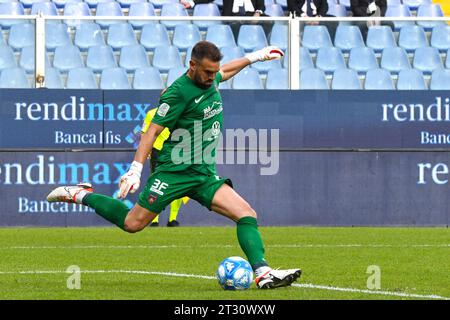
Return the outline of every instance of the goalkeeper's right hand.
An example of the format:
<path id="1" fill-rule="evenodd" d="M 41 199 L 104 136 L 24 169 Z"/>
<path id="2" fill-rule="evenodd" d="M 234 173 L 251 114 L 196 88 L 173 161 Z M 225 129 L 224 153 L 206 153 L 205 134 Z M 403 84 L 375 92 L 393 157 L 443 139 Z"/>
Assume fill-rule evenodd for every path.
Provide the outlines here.
<path id="1" fill-rule="evenodd" d="M 140 179 L 143 166 L 142 164 L 136 161 L 133 161 L 128 172 L 123 175 L 120 180 L 119 185 L 119 198 L 124 199 L 129 192 L 133 193 L 139 188 L 140 184 Z"/>

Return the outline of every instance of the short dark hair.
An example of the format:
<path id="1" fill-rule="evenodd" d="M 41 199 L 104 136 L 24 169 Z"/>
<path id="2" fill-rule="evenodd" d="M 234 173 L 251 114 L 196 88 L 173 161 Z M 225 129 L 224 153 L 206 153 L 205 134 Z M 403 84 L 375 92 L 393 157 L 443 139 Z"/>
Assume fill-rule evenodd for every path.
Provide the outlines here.
<path id="1" fill-rule="evenodd" d="M 222 58 L 223 57 L 218 47 L 214 44 L 210 42 L 206 41 L 200 41 L 193 47 L 191 55 L 191 59 L 199 61 L 201 61 L 205 58 L 206 58 L 214 62 L 219 62 Z"/>

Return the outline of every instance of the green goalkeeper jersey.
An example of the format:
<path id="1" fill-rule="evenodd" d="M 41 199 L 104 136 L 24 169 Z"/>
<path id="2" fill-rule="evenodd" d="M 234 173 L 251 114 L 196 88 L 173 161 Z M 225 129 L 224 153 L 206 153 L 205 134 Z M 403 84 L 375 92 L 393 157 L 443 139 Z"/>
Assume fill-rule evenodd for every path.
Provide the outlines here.
<path id="1" fill-rule="evenodd" d="M 152 121 L 169 129 L 171 133 L 170 137 L 165 141 L 157 162 L 156 171 L 181 171 L 189 169 L 206 174 L 216 174 L 215 162 L 217 145 L 219 144 L 223 121 L 222 106 L 222 100 L 218 88 L 222 77 L 219 71 L 212 85 L 207 89 L 200 88 L 188 77 L 186 73 L 176 80 L 161 96 L 158 109 Z"/>

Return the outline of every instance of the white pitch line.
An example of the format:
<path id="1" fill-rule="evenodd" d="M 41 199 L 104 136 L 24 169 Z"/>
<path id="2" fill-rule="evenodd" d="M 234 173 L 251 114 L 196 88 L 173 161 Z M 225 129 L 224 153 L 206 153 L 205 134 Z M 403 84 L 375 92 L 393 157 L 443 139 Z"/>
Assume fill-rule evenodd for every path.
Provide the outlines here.
<path id="1" fill-rule="evenodd" d="M 227 248 L 238 247 L 238 245 L 197 245 L 199 246 L 191 245 L 75 245 L 73 246 L 0 246 L 0 250 L 21 250 L 44 249 L 165 249 L 188 248 Z M 379 244 L 287 244 L 285 245 L 267 245 L 267 247 L 280 248 L 450 248 L 450 244 L 409 244 L 401 245 Z"/>
<path id="2" fill-rule="evenodd" d="M 353 288 L 349 288 L 328 286 L 311 284 L 296 284 L 296 283 L 291 286 L 306 289 L 314 289 L 332 291 L 346 292 L 359 293 L 373 295 L 380 295 L 400 297 L 411 298 L 429 299 L 450 300 L 450 297 L 445 297 L 437 295 L 432 295 L 414 294 L 393 292 L 389 291 L 369 290 L 365 290 Z M 211 276 L 166 272 L 131 270 L 81 270 L 80 273 L 91 274 L 123 273 L 126 274 L 156 275 L 176 277 L 195 278 L 213 280 L 217 277 Z M 19 275 L 28 274 L 74 274 L 70 272 L 58 270 L 51 271 L 39 270 L 33 270 L 31 271 L 0 271 L 0 275 L 19 274 Z"/>

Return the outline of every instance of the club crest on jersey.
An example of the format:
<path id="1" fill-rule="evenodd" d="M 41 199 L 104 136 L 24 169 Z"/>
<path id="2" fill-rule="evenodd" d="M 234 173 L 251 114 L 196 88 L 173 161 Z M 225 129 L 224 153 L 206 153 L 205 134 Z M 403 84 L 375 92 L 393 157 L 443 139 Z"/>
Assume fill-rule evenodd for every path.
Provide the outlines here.
<path id="1" fill-rule="evenodd" d="M 165 117 L 167 113 L 170 108 L 170 106 L 166 103 L 164 103 L 160 105 L 157 111 L 157 114 L 162 117 Z"/>
<path id="2" fill-rule="evenodd" d="M 203 120 L 209 119 L 210 118 L 216 115 L 221 113 L 223 109 L 221 101 L 216 101 L 211 105 L 213 106 L 209 106 L 204 109 L 203 108 L 204 116 Z"/>
<path id="3" fill-rule="evenodd" d="M 158 196 L 153 194 L 151 194 L 148 199 L 149 206 L 150 205 L 151 205 L 157 200 Z"/>

